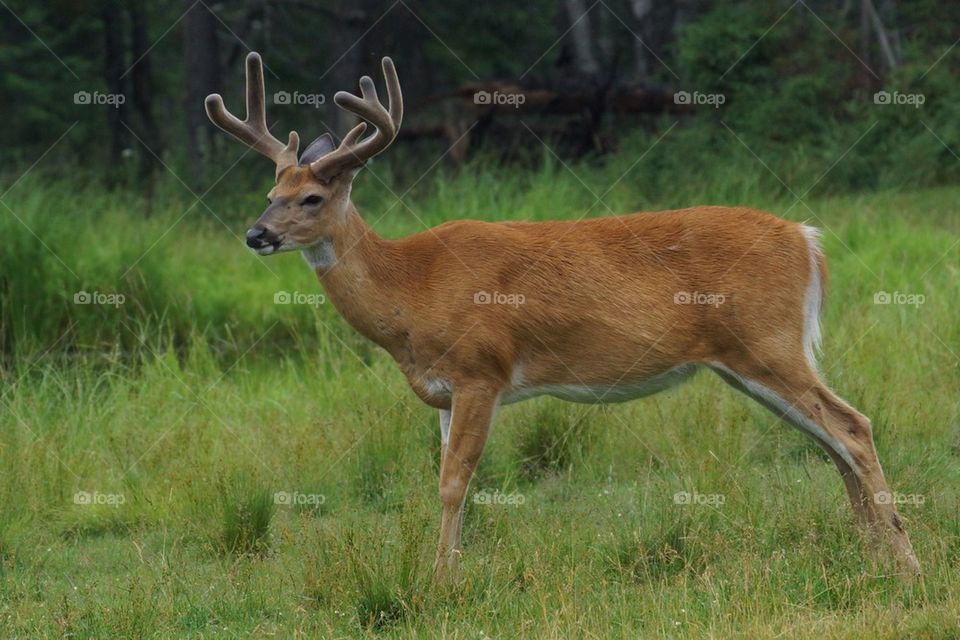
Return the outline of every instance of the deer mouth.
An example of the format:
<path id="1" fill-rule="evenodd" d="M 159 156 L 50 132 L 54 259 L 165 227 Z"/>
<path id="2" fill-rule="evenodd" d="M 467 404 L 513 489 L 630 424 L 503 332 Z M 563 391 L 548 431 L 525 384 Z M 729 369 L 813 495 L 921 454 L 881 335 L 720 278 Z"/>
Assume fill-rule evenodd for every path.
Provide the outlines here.
<path id="1" fill-rule="evenodd" d="M 251 249 L 259 256 L 264 256 L 271 255 L 276 253 L 289 252 L 302 249 L 303 245 L 295 239 L 288 240 L 285 234 L 278 237 L 266 241 L 260 246 Z"/>
<path id="2" fill-rule="evenodd" d="M 277 241 L 272 242 L 254 249 L 255 253 L 260 256 L 265 256 L 270 255 L 279 251 L 281 245 L 281 241 L 277 240 Z"/>

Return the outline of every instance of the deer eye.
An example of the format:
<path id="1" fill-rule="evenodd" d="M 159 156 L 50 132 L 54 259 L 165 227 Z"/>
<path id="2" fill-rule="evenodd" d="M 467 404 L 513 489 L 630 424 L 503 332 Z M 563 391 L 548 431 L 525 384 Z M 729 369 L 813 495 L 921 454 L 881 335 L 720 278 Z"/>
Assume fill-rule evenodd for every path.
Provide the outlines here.
<path id="1" fill-rule="evenodd" d="M 321 203 L 323 199 L 320 195 L 310 195 L 304 199 L 301 203 L 301 205 L 316 205 Z"/>

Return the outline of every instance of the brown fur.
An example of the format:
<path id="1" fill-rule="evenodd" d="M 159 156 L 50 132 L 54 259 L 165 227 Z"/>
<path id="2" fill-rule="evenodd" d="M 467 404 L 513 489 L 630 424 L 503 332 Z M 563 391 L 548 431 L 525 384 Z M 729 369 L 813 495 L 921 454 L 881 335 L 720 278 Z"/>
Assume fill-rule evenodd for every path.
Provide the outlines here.
<path id="1" fill-rule="evenodd" d="M 435 407 L 450 408 L 449 400 L 438 400 L 421 391 L 421 379 L 438 377 L 458 383 L 466 376 L 507 386 L 515 365 L 523 364 L 526 384 L 611 384 L 635 377 L 642 380 L 687 362 L 723 361 L 750 346 L 766 352 L 768 340 L 798 346 L 802 339 L 802 307 L 806 285 L 805 273 L 809 252 L 797 225 L 751 209 L 704 208 L 567 222 L 517 223 L 452 222 L 393 242 L 378 237 L 353 213 L 343 242 L 334 236 L 338 265 L 318 275 L 331 301 L 352 326 L 395 356 L 420 398 Z M 723 294 L 727 301 L 717 306 L 676 304 L 677 292 Z M 477 292 L 523 295 L 523 304 L 476 304 Z M 367 290 L 356 291 L 356 283 L 363 282 Z M 718 261 L 718 254 L 731 255 L 731 259 Z"/>
<path id="2" fill-rule="evenodd" d="M 888 491 L 876 454 L 869 420 L 832 393 L 818 377 L 805 353 L 806 295 L 815 275 L 810 263 L 813 248 L 822 293 L 826 289 L 826 262 L 818 247 L 812 247 L 801 225 L 747 208 L 707 207 L 574 221 L 527 223 L 459 220 L 397 240 L 382 239 L 360 217 L 349 198 L 357 162 L 334 176 L 322 158 L 305 165 L 283 167 L 269 196 L 272 202 L 252 230 L 270 243 L 251 245 L 268 252 L 300 249 L 317 260 L 317 275 L 330 301 L 353 328 L 391 353 L 417 395 L 429 405 L 452 413 L 449 440 L 441 453 L 440 496 L 443 507 L 436 570 L 441 577 L 457 570 L 465 493 L 489 432 L 496 406 L 512 391 L 546 386 L 588 388 L 602 402 L 608 389 L 641 384 L 678 367 L 703 364 L 716 369 L 723 379 L 809 434 L 827 451 L 841 473 L 858 520 L 876 539 L 889 544 L 893 557 L 908 574 L 920 569 L 894 506 L 876 501 L 876 494 Z M 513 296 L 514 304 L 478 304 L 477 294 Z M 391 88 L 391 113 L 397 126 L 402 109 L 398 85 Z M 683 304 L 676 295 L 715 296 L 715 304 Z"/>

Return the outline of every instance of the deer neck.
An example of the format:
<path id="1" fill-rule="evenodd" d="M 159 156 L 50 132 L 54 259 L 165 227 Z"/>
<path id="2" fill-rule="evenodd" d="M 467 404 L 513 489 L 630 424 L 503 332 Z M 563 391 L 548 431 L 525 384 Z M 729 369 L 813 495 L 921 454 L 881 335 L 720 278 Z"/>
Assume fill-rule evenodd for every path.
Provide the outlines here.
<path id="1" fill-rule="evenodd" d="M 407 313 L 402 285 L 405 281 L 404 274 L 408 267 L 399 252 L 395 243 L 379 236 L 362 218 L 351 204 L 344 220 L 333 229 L 328 237 L 302 251 L 304 258 L 317 275 L 329 301 L 352 327 L 369 339 L 392 352 L 398 340 L 405 339 L 407 328 L 404 324 Z"/>

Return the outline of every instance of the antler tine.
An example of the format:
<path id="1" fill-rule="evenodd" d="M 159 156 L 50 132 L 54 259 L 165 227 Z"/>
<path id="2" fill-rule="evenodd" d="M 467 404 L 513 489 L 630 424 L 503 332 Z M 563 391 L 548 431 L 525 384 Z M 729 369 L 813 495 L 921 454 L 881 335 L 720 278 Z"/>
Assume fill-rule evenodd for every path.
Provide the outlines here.
<path id="1" fill-rule="evenodd" d="M 266 133 L 265 94 L 265 83 L 263 71 L 262 60 L 258 54 L 252 53 L 246 57 L 246 122 L 259 133 Z"/>
<path id="2" fill-rule="evenodd" d="M 342 91 L 335 93 L 334 102 L 342 108 L 355 114 L 375 127 L 375 132 L 365 139 L 359 140 L 366 128 L 366 123 L 362 122 L 349 132 L 337 149 L 312 163 L 310 168 L 317 177 L 327 180 L 346 171 L 364 166 L 365 162 L 388 147 L 396 137 L 401 123 L 403 111 L 402 93 L 394 64 L 388 56 L 382 59 L 382 67 L 388 93 L 389 109 L 385 107 L 379 99 L 375 84 L 369 76 L 363 76 L 359 82 L 361 97 Z"/>
<path id="3" fill-rule="evenodd" d="M 265 88 L 261 56 L 255 52 L 251 52 L 246 58 L 246 118 L 242 122 L 225 108 L 222 97 L 218 94 L 210 94 L 205 101 L 206 111 L 211 121 L 220 128 L 275 162 L 277 177 L 285 168 L 297 164 L 297 153 L 299 145 L 299 138 L 296 132 L 291 131 L 286 145 L 271 134 L 266 126 L 265 99 Z"/>
<path id="4" fill-rule="evenodd" d="M 387 87 L 389 103 L 389 114 L 396 130 L 398 132 L 401 124 L 403 113 L 403 104 L 402 93 L 397 73 L 393 61 L 389 56 L 382 59 L 382 69 Z"/>

